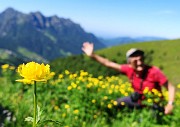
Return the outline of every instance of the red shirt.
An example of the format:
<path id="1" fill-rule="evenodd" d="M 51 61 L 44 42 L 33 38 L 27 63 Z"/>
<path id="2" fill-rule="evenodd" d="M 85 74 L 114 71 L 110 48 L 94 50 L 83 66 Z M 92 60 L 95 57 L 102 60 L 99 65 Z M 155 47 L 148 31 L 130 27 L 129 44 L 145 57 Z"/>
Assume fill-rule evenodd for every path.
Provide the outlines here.
<path id="1" fill-rule="evenodd" d="M 154 88 L 160 91 L 161 91 L 161 86 L 162 86 L 167 82 L 167 78 L 166 77 L 161 71 L 159 68 L 152 66 L 146 66 L 145 73 L 144 72 L 143 77 L 138 77 L 135 72 L 134 69 L 127 64 L 123 64 L 121 67 L 121 73 L 126 75 L 129 79 L 132 84 L 132 86 L 134 89 L 136 91 L 142 94 L 144 89 L 146 88 L 144 87 L 148 87 L 150 91 L 151 90 Z"/>

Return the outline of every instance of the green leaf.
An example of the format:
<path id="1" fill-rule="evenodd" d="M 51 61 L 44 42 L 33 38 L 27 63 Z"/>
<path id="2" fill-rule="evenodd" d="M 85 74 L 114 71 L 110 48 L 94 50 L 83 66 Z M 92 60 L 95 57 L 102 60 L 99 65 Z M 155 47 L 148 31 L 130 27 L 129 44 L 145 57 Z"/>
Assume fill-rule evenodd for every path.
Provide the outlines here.
<path id="1" fill-rule="evenodd" d="M 42 113 L 42 111 L 41 111 L 39 106 L 37 104 L 37 113 L 38 111 L 37 115 L 37 119 L 36 123 L 38 123 L 40 121 Z"/>
<path id="2" fill-rule="evenodd" d="M 26 120 L 24 121 L 33 122 L 34 118 L 32 117 L 28 117 L 24 119 Z"/>

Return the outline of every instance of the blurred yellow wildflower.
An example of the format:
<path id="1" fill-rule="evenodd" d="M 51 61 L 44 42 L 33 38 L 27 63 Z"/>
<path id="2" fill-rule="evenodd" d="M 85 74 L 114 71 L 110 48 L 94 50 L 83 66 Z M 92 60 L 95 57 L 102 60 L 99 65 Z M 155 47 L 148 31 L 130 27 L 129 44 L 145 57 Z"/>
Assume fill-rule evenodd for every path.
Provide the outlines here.
<path id="1" fill-rule="evenodd" d="M 72 86 L 68 86 L 67 89 L 70 90 L 72 89 Z"/>
<path id="2" fill-rule="evenodd" d="M 90 88 L 94 85 L 92 83 L 88 83 L 86 87 L 89 88 Z"/>
<path id="3" fill-rule="evenodd" d="M 124 94 L 124 96 L 128 96 L 129 95 L 126 91 Z"/>
<path id="4" fill-rule="evenodd" d="M 77 109 L 73 111 L 74 114 L 78 114 L 79 112 L 79 110 Z"/>
<path id="5" fill-rule="evenodd" d="M 81 87 L 79 86 L 76 88 L 79 90 L 81 90 Z"/>
<path id="6" fill-rule="evenodd" d="M 118 84 L 117 86 L 116 84 L 115 89 L 118 90 L 119 88 Z"/>
<path id="7" fill-rule="evenodd" d="M 83 70 L 80 71 L 80 76 L 82 76 L 83 77 L 88 75 L 88 72 L 86 72 Z"/>
<path id="8" fill-rule="evenodd" d="M 74 88 L 78 87 L 76 86 L 78 85 L 73 82 L 71 84 L 71 86 Z"/>
<path id="9" fill-rule="evenodd" d="M 125 102 L 121 102 L 121 105 L 125 105 Z"/>
<path id="10" fill-rule="evenodd" d="M 123 89 L 118 90 L 123 94 L 125 93 L 125 90 Z"/>
<path id="11" fill-rule="evenodd" d="M 110 89 L 114 89 L 115 85 L 113 84 L 110 86 L 112 88 Z"/>
<path id="12" fill-rule="evenodd" d="M 104 96 L 103 99 L 106 100 L 108 99 L 108 96 Z"/>
<path id="13" fill-rule="evenodd" d="M 179 85 L 178 83 L 177 88 L 180 88 L 180 84 Z"/>
<path id="14" fill-rule="evenodd" d="M 94 117 L 95 120 L 97 117 L 97 115 L 92 116 Z"/>
<path id="15" fill-rule="evenodd" d="M 106 85 L 105 85 L 100 86 L 104 89 L 105 87 L 106 89 Z"/>
<path id="16" fill-rule="evenodd" d="M 9 64 L 5 64 L 1 66 L 2 69 L 6 69 L 9 68 Z"/>
<path id="17" fill-rule="evenodd" d="M 112 103 L 116 106 L 118 104 L 117 101 L 115 101 Z"/>
<path id="18" fill-rule="evenodd" d="M 67 70 L 65 70 L 65 74 L 68 75 L 71 73 Z"/>
<path id="19" fill-rule="evenodd" d="M 109 90 L 109 94 L 112 94 L 114 92 L 111 90 Z"/>
<path id="20" fill-rule="evenodd" d="M 101 102 L 102 107 L 104 104 L 104 102 Z"/>
<path id="21" fill-rule="evenodd" d="M 69 79 L 74 79 L 73 74 L 70 74 L 69 77 Z"/>
<path id="22" fill-rule="evenodd" d="M 147 102 L 151 103 L 152 101 L 152 99 L 148 99 Z"/>
<path id="23" fill-rule="evenodd" d="M 103 76 L 98 76 L 99 81 L 100 80 L 103 79 Z"/>
<path id="24" fill-rule="evenodd" d="M 57 110 L 60 108 L 56 105 L 55 107 L 54 105 L 54 109 Z"/>
<path id="25" fill-rule="evenodd" d="M 152 91 L 156 96 L 159 92 L 158 91 L 158 90 L 153 88 Z"/>
<path id="26" fill-rule="evenodd" d="M 167 100 L 168 100 L 169 95 L 168 91 L 165 91 L 163 94 L 163 95 L 166 101 Z"/>
<path id="27" fill-rule="evenodd" d="M 14 70 L 16 68 L 14 66 L 10 66 L 9 68 L 10 70 Z"/>
<path id="28" fill-rule="evenodd" d="M 66 117 L 66 113 L 64 113 L 63 112 L 62 117 Z"/>
<path id="29" fill-rule="evenodd" d="M 25 79 L 19 79 L 15 81 L 26 83 L 29 84 L 34 83 L 34 81 L 45 82 L 49 79 L 51 78 L 50 67 L 47 63 L 47 65 L 35 63 L 36 62 L 28 62 L 30 63 L 19 65 L 17 72 Z"/>
<path id="30" fill-rule="evenodd" d="M 50 72 L 50 76 L 53 77 L 54 77 L 56 73 L 54 72 Z"/>
<path id="31" fill-rule="evenodd" d="M 94 99 L 93 98 L 92 103 L 96 103 L 96 100 Z"/>
<path id="32" fill-rule="evenodd" d="M 143 94 L 144 94 L 148 93 L 149 89 L 148 87 L 145 87 L 144 91 L 143 89 Z"/>
<path id="33" fill-rule="evenodd" d="M 65 106 L 65 109 L 69 109 L 70 107 L 67 103 Z"/>
<path id="34" fill-rule="evenodd" d="M 156 103 L 160 101 L 160 98 L 156 98 L 155 97 L 154 102 L 156 102 Z"/>
<path id="35" fill-rule="evenodd" d="M 60 74 L 59 73 L 58 78 L 62 79 L 64 77 L 63 74 Z"/>
<path id="36" fill-rule="evenodd" d="M 110 100 L 111 103 L 115 102 L 113 101 L 115 100 Z"/>
<path id="37" fill-rule="evenodd" d="M 157 96 L 162 97 L 162 94 L 160 93 L 157 94 L 159 95 Z"/>
<path id="38" fill-rule="evenodd" d="M 112 104 L 108 104 L 107 108 L 108 107 L 110 110 L 112 108 Z"/>

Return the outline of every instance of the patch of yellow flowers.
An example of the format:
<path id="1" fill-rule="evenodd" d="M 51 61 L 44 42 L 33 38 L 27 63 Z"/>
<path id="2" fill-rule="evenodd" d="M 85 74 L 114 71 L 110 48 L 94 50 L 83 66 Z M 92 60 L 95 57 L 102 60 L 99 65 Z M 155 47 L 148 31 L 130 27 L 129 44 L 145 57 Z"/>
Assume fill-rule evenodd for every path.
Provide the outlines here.
<path id="1" fill-rule="evenodd" d="M 144 96 L 145 94 L 146 99 L 144 100 L 143 101 L 144 104 L 148 105 L 152 105 L 154 103 L 159 103 L 160 104 L 164 102 L 162 101 L 167 101 L 168 99 L 167 90 L 165 90 L 163 89 L 162 93 L 156 89 L 149 90 L 149 89 L 150 88 L 146 87 L 143 92 Z"/>

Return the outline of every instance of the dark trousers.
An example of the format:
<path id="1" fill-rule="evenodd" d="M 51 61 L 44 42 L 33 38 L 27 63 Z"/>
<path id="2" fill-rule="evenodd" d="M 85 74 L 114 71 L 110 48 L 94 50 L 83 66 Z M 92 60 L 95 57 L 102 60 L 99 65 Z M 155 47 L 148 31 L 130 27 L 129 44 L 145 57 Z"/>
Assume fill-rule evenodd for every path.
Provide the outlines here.
<path id="1" fill-rule="evenodd" d="M 116 100 L 118 104 L 117 107 L 117 109 L 122 109 L 126 107 L 128 107 L 128 109 L 141 109 L 146 106 L 142 106 L 140 103 L 132 101 L 132 100 L 131 96 L 129 96 L 125 97 L 119 98 Z M 156 104 L 155 104 L 153 105 L 151 106 L 153 107 L 149 107 L 152 109 L 152 115 L 155 119 L 156 117 L 157 123 L 161 124 L 162 122 L 162 117 L 164 113 L 164 107 L 160 106 Z"/>
<path id="2" fill-rule="evenodd" d="M 142 104 L 141 106 L 138 102 L 133 102 L 130 96 L 126 96 L 128 97 L 119 98 L 116 100 L 118 104 L 117 107 L 118 108 L 120 108 L 127 107 L 132 109 L 135 108 L 139 109 L 142 108 Z"/>

